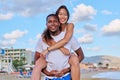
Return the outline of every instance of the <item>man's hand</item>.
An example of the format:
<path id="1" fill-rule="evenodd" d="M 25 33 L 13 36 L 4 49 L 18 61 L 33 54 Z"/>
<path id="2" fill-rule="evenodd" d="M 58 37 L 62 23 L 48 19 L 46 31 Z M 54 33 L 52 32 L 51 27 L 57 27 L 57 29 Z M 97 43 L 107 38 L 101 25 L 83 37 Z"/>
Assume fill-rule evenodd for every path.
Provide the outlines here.
<path id="1" fill-rule="evenodd" d="M 70 68 L 66 68 L 60 71 L 56 70 L 53 70 L 49 72 L 45 69 L 43 69 L 43 73 L 47 75 L 48 76 L 61 77 L 67 73 L 70 72 Z"/>
<path id="2" fill-rule="evenodd" d="M 62 71 L 58 72 L 54 75 L 57 77 L 62 77 L 64 75 Z"/>
<path id="3" fill-rule="evenodd" d="M 70 68 L 66 68 L 62 70 L 58 72 L 57 72 L 55 76 L 57 77 L 61 77 L 67 73 L 70 72 Z"/>
<path id="4" fill-rule="evenodd" d="M 51 70 L 53 71 L 50 71 L 49 75 L 50 73 L 50 76 L 56 76 L 56 73 L 57 75 L 59 71 L 55 70 Z"/>

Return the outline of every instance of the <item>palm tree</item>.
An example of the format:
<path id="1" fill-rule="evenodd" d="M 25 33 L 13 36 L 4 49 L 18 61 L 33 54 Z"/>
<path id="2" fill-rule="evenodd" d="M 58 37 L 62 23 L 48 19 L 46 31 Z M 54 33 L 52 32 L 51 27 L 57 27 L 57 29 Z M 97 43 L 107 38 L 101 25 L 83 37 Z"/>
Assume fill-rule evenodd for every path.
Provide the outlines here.
<path id="1" fill-rule="evenodd" d="M 25 61 L 24 62 L 25 64 L 26 60 L 26 57 L 21 57 L 21 60 Z"/>

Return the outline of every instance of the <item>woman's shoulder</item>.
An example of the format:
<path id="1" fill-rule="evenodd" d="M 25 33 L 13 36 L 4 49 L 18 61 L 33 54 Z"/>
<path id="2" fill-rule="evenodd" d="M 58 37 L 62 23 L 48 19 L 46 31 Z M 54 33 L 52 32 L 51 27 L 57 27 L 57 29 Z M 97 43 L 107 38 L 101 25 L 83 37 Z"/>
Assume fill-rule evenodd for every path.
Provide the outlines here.
<path id="1" fill-rule="evenodd" d="M 69 25 L 74 25 L 74 23 L 66 23 Z"/>
<path id="2" fill-rule="evenodd" d="M 74 24 L 72 23 L 67 23 L 67 26 L 70 27 L 74 27 Z"/>

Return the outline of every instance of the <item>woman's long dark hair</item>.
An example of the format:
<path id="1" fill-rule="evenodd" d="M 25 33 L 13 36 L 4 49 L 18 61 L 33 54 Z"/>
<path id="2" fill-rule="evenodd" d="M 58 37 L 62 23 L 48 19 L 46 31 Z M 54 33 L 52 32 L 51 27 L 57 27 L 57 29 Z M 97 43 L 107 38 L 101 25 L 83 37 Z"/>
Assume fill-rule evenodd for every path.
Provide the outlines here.
<path id="1" fill-rule="evenodd" d="M 46 28 L 42 34 L 42 37 L 45 42 L 49 42 L 48 41 L 53 39 L 50 34 L 49 30 L 47 29 Z"/>
<path id="2" fill-rule="evenodd" d="M 42 37 L 46 43 L 51 40 L 53 39 L 50 34 L 50 32 L 48 28 L 46 28 L 42 34 Z M 56 20 L 57 18 L 59 22 L 59 19 L 57 15 L 55 14 L 49 14 L 46 18 L 46 22 L 47 22 L 49 17 L 52 16 L 56 17 Z M 60 32 L 62 30 L 60 25 L 59 29 L 60 27 Z"/>

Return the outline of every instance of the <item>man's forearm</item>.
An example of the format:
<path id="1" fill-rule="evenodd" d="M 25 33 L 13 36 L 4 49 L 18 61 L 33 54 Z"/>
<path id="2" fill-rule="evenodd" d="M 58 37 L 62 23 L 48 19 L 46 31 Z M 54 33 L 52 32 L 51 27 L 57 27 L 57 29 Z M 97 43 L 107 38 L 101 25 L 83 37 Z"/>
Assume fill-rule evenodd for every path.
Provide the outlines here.
<path id="1" fill-rule="evenodd" d="M 70 67 L 67 68 L 62 70 L 62 73 L 65 74 L 71 71 Z"/>
<path id="2" fill-rule="evenodd" d="M 45 69 L 43 69 L 42 72 L 48 76 L 52 75 L 49 73 L 51 72 L 49 72 Z"/>
<path id="3" fill-rule="evenodd" d="M 45 69 L 43 69 L 42 72 L 48 76 L 54 76 L 58 73 L 55 74 L 55 72 L 53 72 L 54 70 L 50 72 L 49 72 Z M 70 67 L 68 68 L 66 68 L 60 71 L 59 73 L 61 73 L 65 74 L 71 71 Z"/>

